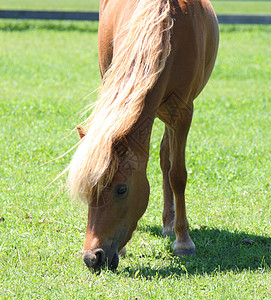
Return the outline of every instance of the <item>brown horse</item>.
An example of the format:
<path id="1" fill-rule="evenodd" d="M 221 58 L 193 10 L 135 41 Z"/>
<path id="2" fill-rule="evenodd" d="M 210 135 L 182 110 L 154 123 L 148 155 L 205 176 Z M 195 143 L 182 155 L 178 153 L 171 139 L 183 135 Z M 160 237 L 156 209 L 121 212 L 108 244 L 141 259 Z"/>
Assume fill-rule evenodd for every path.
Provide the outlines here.
<path id="1" fill-rule="evenodd" d="M 99 50 L 99 63 L 103 81 L 99 98 L 96 107 L 87 121 L 87 132 L 78 126 L 81 142 L 69 166 L 69 176 L 68 181 L 72 195 L 86 200 L 88 204 L 88 220 L 83 258 L 87 266 L 96 270 L 106 262 L 109 268 L 115 269 L 118 265 L 120 252 L 129 240 L 147 206 L 149 197 L 149 185 L 146 175 L 146 167 L 148 162 L 150 137 L 155 116 L 165 122 L 165 130 L 161 146 L 160 158 L 163 175 L 164 206 L 163 215 L 163 235 L 172 235 L 175 230 L 176 238 L 173 247 L 174 255 L 186 255 L 195 254 L 195 246 L 189 235 L 184 196 L 187 177 L 185 165 L 185 151 L 186 141 L 193 114 L 193 101 L 199 94 L 207 83 L 213 69 L 218 49 L 218 23 L 210 2 L 205 0 L 100 0 L 100 18 L 98 38 Z"/>

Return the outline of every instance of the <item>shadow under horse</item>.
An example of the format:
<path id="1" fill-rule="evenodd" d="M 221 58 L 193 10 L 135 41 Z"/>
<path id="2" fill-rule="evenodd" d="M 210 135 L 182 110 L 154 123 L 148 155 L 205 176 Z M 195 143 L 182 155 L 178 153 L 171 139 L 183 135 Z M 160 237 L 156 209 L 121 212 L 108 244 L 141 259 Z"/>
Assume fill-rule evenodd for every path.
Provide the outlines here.
<path id="1" fill-rule="evenodd" d="M 153 261 L 153 253 L 148 254 L 144 253 L 144 262 L 141 264 L 139 263 L 134 266 L 125 268 L 123 272 L 128 276 L 134 278 L 136 272 L 140 269 L 140 276 L 145 278 L 151 280 L 157 276 L 164 278 L 171 276 L 182 276 L 183 274 L 194 275 L 213 274 L 216 272 L 223 272 L 232 271 L 236 273 L 240 273 L 246 270 L 263 272 L 271 267 L 271 238 L 266 236 L 260 236 L 253 234 L 249 234 L 246 232 L 231 232 L 227 230 L 202 226 L 198 229 L 194 229 L 190 230 L 191 238 L 197 241 L 197 256 L 193 256 L 176 258 L 171 261 L 167 260 L 162 267 L 152 267 L 146 263 L 147 260 Z M 163 238 L 160 226 L 153 226 L 145 225 L 138 228 L 139 231 L 151 235 L 157 239 Z M 163 253 L 158 250 L 156 254 L 159 259 L 163 259 Z M 171 251 L 170 247 L 171 239 L 168 239 L 167 251 Z"/>

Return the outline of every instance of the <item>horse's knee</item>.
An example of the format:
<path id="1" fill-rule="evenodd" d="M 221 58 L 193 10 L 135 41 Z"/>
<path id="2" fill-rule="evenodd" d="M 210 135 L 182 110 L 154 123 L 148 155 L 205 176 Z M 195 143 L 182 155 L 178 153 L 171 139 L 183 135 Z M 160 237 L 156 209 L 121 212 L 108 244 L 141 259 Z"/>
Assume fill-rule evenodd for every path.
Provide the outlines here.
<path id="1" fill-rule="evenodd" d="M 187 172 L 185 168 L 172 168 L 169 173 L 169 177 L 171 186 L 175 193 L 184 193 L 186 185 L 187 179 Z"/>

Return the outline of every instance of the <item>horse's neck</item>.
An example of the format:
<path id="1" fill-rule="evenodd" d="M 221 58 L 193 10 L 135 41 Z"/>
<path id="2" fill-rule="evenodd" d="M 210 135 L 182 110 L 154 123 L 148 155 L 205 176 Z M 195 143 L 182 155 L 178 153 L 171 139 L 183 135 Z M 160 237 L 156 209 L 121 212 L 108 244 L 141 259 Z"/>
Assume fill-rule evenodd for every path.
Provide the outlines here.
<path id="1" fill-rule="evenodd" d="M 105 8 L 109 1 L 110 0 L 100 0 L 99 16 L 100 19 L 101 17 L 101 16 Z"/>

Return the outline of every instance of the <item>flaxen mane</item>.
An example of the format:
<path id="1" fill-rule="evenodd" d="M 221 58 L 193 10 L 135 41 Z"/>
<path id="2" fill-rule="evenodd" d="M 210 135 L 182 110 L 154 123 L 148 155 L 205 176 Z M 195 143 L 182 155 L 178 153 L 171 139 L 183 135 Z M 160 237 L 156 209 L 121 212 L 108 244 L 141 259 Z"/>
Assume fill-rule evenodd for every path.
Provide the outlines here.
<path id="1" fill-rule="evenodd" d="M 95 191 L 99 193 L 106 186 L 110 183 L 118 167 L 118 158 L 113 145 L 129 132 L 134 124 L 138 119 L 142 111 L 146 95 L 154 85 L 163 69 L 171 48 L 170 43 L 170 30 L 173 21 L 170 17 L 170 0 L 140 0 L 137 7 L 128 23 L 116 37 L 113 43 L 117 41 L 118 47 L 114 49 L 114 56 L 110 67 L 104 76 L 100 94 L 95 109 L 87 121 L 88 132 L 79 146 L 69 166 L 68 184 L 73 196 L 89 200 Z"/>

